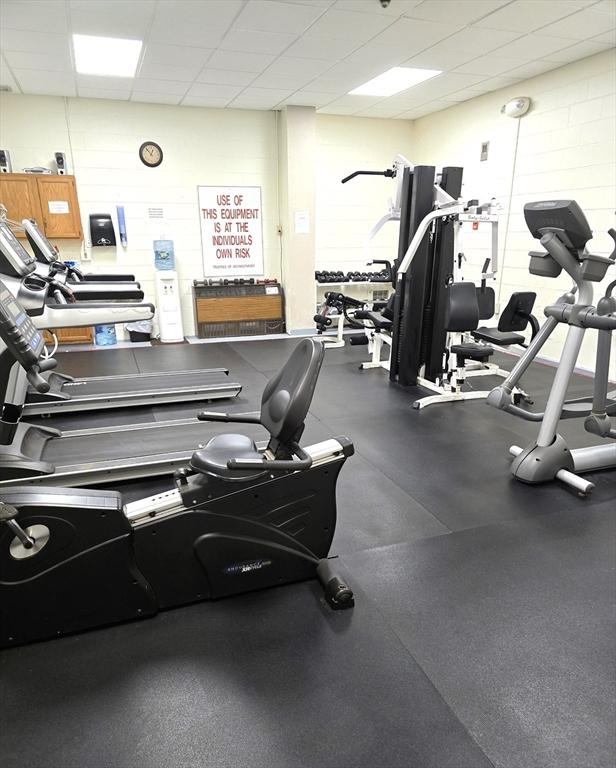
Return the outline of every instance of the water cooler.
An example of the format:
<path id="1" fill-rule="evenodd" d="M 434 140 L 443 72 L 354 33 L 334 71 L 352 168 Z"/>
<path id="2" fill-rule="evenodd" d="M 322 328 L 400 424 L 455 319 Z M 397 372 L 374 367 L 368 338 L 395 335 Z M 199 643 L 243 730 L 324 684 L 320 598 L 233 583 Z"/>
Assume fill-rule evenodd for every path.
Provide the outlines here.
<path id="1" fill-rule="evenodd" d="M 160 337 L 160 341 L 164 343 L 175 342 L 180 342 L 184 339 L 179 290 L 179 284 L 177 272 L 169 270 L 158 270 L 156 274 L 156 298 L 157 315 Z"/>

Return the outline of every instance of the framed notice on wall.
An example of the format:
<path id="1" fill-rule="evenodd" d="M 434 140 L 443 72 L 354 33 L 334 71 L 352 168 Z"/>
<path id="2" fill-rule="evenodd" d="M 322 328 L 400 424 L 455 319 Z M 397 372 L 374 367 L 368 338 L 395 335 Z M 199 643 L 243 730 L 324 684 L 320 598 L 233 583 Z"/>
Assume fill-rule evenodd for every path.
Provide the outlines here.
<path id="1" fill-rule="evenodd" d="M 198 186 L 199 209 L 201 228 L 204 276 L 221 277 L 230 276 L 263 275 L 263 248 L 261 187 L 234 187 Z"/>

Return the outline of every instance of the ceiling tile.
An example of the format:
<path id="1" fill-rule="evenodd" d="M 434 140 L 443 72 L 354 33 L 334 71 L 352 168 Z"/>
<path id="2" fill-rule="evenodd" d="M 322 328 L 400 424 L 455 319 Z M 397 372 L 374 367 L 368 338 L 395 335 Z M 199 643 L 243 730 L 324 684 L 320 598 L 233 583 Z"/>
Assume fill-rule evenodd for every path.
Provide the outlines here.
<path id="1" fill-rule="evenodd" d="M 403 62 L 401 66 L 415 67 L 431 69 L 437 69 L 443 71 L 456 68 L 474 58 L 475 54 L 469 51 L 459 52 L 447 50 L 446 41 L 444 41 Z"/>
<path id="2" fill-rule="evenodd" d="M 63 0 L 23 0 L 15 1 L 3 0 L 1 4 L 0 15 L 2 26 L 9 29 L 28 30 L 56 33 L 66 33 L 68 28 L 67 24 L 66 5 Z"/>
<path id="3" fill-rule="evenodd" d="M 143 60 L 138 72 L 139 76 L 145 78 L 165 80 L 171 80 L 191 82 L 195 79 L 201 70 L 203 66 L 177 66 L 172 64 L 154 63 Z"/>
<path id="4" fill-rule="evenodd" d="M 357 48 L 358 44 L 353 40 L 344 40 L 330 36 L 323 35 L 322 33 L 314 34 L 310 30 L 300 38 L 285 51 L 285 56 L 303 58 L 337 61 L 345 57 Z"/>
<path id="5" fill-rule="evenodd" d="M 550 37 L 536 33 L 531 33 L 499 48 L 498 55 L 507 58 L 526 58 L 532 61 L 535 57 L 548 61 L 549 55 L 570 45 L 572 40 L 561 38 Z"/>
<path id="6" fill-rule="evenodd" d="M 224 99 L 190 97 L 186 97 L 181 101 L 181 106 L 186 107 L 218 108 L 222 109 L 227 106 L 228 100 Z"/>
<path id="7" fill-rule="evenodd" d="M 255 73 L 259 73 L 272 62 L 276 58 L 273 54 L 232 52 L 220 50 L 216 50 L 212 55 L 207 64 L 208 69 L 214 69 Z"/>
<path id="8" fill-rule="evenodd" d="M 451 25 L 457 23 L 461 26 L 466 26 L 505 5 L 510 0 L 462 0 L 425 0 L 419 5 L 404 14 L 413 18 L 447 23 Z"/>
<path id="9" fill-rule="evenodd" d="M 552 53 L 546 53 L 546 55 L 541 55 L 543 59 L 559 64 L 566 64 L 601 52 L 609 49 L 614 46 L 606 43 L 601 43 L 590 40 L 577 43 L 573 45 Z"/>
<path id="10" fill-rule="evenodd" d="M 242 5 L 241 0 L 207 0 L 207 2 L 196 2 L 192 0 L 159 0 L 150 33 L 150 38 L 167 44 L 176 44 L 206 48 L 214 48 L 218 46 Z"/>
<path id="11" fill-rule="evenodd" d="M 435 100 L 404 113 L 397 115 L 397 119 L 417 119 L 424 116 L 456 105 L 456 103 L 444 100 Z"/>
<path id="12" fill-rule="evenodd" d="M 455 69 L 455 73 L 465 73 L 485 75 L 487 77 L 493 75 L 499 75 L 507 72 L 510 70 L 528 63 L 527 59 L 519 58 L 514 59 L 508 58 L 503 58 L 496 55 L 497 51 L 491 54 L 477 58 Z"/>
<path id="13" fill-rule="evenodd" d="M 484 81 L 481 84 L 482 89 L 484 89 L 486 93 L 513 85 L 519 82 L 519 78 L 515 78 L 502 76 L 491 78 Z"/>
<path id="14" fill-rule="evenodd" d="M 331 6 L 336 0 L 279 0 L 286 4 L 292 4 L 309 5 L 324 8 Z"/>
<path id="15" fill-rule="evenodd" d="M 211 69 L 206 69 L 197 77 L 197 82 L 225 85 L 247 86 L 255 77 L 255 73 L 251 72 L 242 72 Z"/>
<path id="16" fill-rule="evenodd" d="M 233 27 L 237 29 L 290 33 L 300 34 L 310 26 L 323 12 L 323 8 L 307 5 L 282 3 L 270 0 L 252 0 L 244 8 L 234 22 Z"/>
<path id="17" fill-rule="evenodd" d="M 149 93 L 147 92 L 173 95 L 184 96 L 191 83 L 174 81 L 150 79 L 138 77 L 134 81 L 134 91 L 138 91 L 142 93 Z"/>
<path id="18" fill-rule="evenodd" d="M 605 32 L 609 29 L 616 27 L 616 2 L 611 20 L 608 14 L 600 11 L 596 11 L 591 7 L 583 10 L 540 29 L 542 34 L 558 37 L 570 38 L 574 40 L 583 40 Z"/>
<path id="19" fill-rule="evenodd" d="M 547 61 L 537 60 L 512 69 L 508 72 L 509 76 L 514 77 L 531 78 L 555 68 L 554 67 L 554 63 Z"/>
<path id="20" fill-rule="evenodd" d="M 131 3 L 124 0 L 70 0 L 69 6 L 71 25 L 71 29 L 73 33 L 103 36 L 119 37 L 143 40 L 154 16 L 155 0 L 141 0 Z"/>
<path id="21" fill-rule="evenodd" d="M 161 93 L 147 92 L 142 92 L 137 90 L 133 90 L 130 100 L 134 102 L 150 103 L 172 105 L 178 105 L 180 101 L 181 97 L 177 95 Z"/>
<path id="22" fill-rule="evenodd" d="M 222 50 L 244 53 L 257 53 L 274 55 L 278 55 L 296 39 L 296 34 L 291 34 L 251 31 L 235 29 L 232 29 L 225 37 L 220 46 Z"/>
<path id="23" fill-rule="evenodd" d="M 346 94 L 332 102 L 332 106 L 351 109 L 355 112 L 373 105 L 383 100 L 382 97 L 355 95 Z"/>
<path id="24" fill-rule="evenodd" d="M 447 94 L 447 101 L 460 103 L 476 97 L 483 94 L 485 92 L 482 87 L 482 83 L 479 83 L 472 87 L 457 90 L 453 93 Z"/>
<path id="25" fill-rule="evenodd" d="M 609 32 L 605 32 L 592 38 L 593 41 L 598 42 L 602 42 L 607 44 L 611 47 L 616 47 L 616 30 L 610 30 Z"/>
<path id="26" fill-rule="evenodd" d="M 387 15 L 395 17 L 402 15 L 404 13 L 409 13 L 420 4 L 423 0 L 395 0 L 385 8 L 381 6 L 374 0 L 337 0 L 335 7 L 338 10 L 376 14 L 382 16 Z"/>
<path id="27" fill-rule="evenodd" d="M 384 118 L 392 118 L 399 114 L 401 110 L 400 107 L 394 104 L 388 104 L 387 100 L 361 110 L 355 114 L 359 117 Z"/>
<path id="28" fill-rule="evenodd" d="M 64 56 L 69 52 L 69 44 L 67 35 L 42 32 L 11 30 L 0 24 L 0 47 L 4 52 L 9 51 L 18 51 Z"/>
<path id="29" fill-rule="evenodd" d="M 354 56 L 359 60 L 363 58 L 376 62 L 381 60 L 385 68 L 392 66 L 391 61 L 398 63 L 445 39 L 457 29 L 456 25 L 449 25 L 428 21 L 403 18 L 396 20 L 393 24 L 355 52 Z"/>
<path id="30" fill-rule="evenodd" d="M 186 94 L 188 98 L 195 98 L 214 99 L 221 100 L 225 99 L 229 101 L 239 94 L 243 90 L 243 86 L 224 85 L 216 84 L 196 83 L 190 87 Z"/>
<path id="31" fill-rule="evenodd" d="M 473 27 L 469 27 L 449 37 L 444 41 L 438 44 L 446 50 L 471 53 L 476 57 L 490 52 L 512 41 L 519 36 L 519 32 L 511 31 L 489 30 Z"/>
<path id="32" fill-rule="evenodd" d="M 20 69 L 15 69 L 13 73 L 18 83 L 23 91 L 30 94 L 38 94 L 64 96 L 76 96 L 76 89 L 73 75 L 68 73 L 52 72 L 46 72 L 38 70 Z"/>
<path id="33" fill-rule="evenodd" d="M 324 106 L 317 111 L 322 114 L 336 115 L 347 116 L 352 116 L 357 111 L 355 107 L 346 106 L 342 105 L 338 105 L 335 103 Z"/>
<path id="34" fill-rule="evenodd" d="M 250 87 L 258 87 L 272 89 L 294 91 L 304 87 L 313 79 L 309 76 L 293 75 L 279 75 L 266 72 L 256 77 Z"/>
<path id="35" fill-rule="evenodd" d="M 62 55 L 44 54 L 40 54 L 28 52 L 6 51 L 4 55 L 9 66 L 13 68 L 28 69 L 40 69 L 46 71 L 72 72 L 73 69 L 68 49 Z"/>
<path id="36" fill-rule="evenodd" d="M 206 62 L 209 57 L 213 53 L 213 49 L 175 45 L 166 45 L 158 43 L 146 43 L 143 59 L 144 63 L 170 65 L 189 68 L 196 68 L 200 69 Z"/>
<path id="37" fill-rule="evenodd" d="M 391 24 L 394 20 L 391 16 L 379 14 L 370 15 L 369 22 L 364 14 L 349 11 L 339 10 L 335 8 L 327 10 L 310 28 L 311 35 L 317 35 L 321 34 L 328 37 L 345 40 L 359 44 L 366 42 Z"/>
<path id="38" fill-rule="evenodd" d="M 315 92 L 306 89 L 304 90 L 300 90 L 285 99 L 285 104 L 294 105 L 319 107 L 327 104 L 334 100 L 333 94 Z"/>
<path id="39" fill-rule="evenodd" d="M 330 62 L 316 59 L 310 59 L 296 58 L 285 56 L 281 56 L 272 63 L 264 72 L 264 74 L 294 75 L 305 76 L 313 78 L 322 74 L 332 66 Z"/>
<path id="40" fill-rule="evenodd" d="M 288 90 L 253 88 L 241 94 L 233 100 L 229 106 L 243 108 L 272 109 L 290 95 Z"/>
<path id="41" fill-rule="evenodd" d="M 78 89 L 78 96 L 82 98 L 94 98 L 118 100 L 128 100 L 131 93 L 131 89 L 119 89 L 105 90 L 94 88 L 83 87 L 79 86 Z"/>
<path id="42" fill-rule="evenodd" d="M 577 11 L 590 4 L 591 0 L 515 0 L 515 1 L 496 11 L 480 21 L 476 22 L 476 26 L 492 29 L 506 30 L 524 32 L 530 32 Z"/>
<path id="43" fill-rule="evenodd" d="M 76 74 L 76 82 L 78 89 L 87 88 L 99 90 L 108 90 L 131 91 L 135 82 L 134 78 L 109 77 L 88 75 Z"/>

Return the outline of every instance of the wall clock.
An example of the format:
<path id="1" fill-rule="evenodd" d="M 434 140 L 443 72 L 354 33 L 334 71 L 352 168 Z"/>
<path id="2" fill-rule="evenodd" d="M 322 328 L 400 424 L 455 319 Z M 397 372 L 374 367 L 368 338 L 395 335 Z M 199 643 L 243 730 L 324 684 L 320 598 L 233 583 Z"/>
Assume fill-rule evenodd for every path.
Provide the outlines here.
<path id="1" fill-rule="evenodd" d="M 144 164 L 149 167 L 157 167 L 162 163 L 163 157 L 163 152 L 160 146 L 156 143 L 152 141 L 146 141 L 139 147 L 139 157 Z"/>

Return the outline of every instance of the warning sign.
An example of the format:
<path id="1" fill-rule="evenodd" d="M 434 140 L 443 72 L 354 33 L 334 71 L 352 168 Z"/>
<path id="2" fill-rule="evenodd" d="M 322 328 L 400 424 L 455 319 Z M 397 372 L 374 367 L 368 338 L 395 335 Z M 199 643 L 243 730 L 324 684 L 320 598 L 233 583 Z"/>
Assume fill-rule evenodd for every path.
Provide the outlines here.
<path id="1" fill-rule="evenodd" d="M 228 187 L 198 186 L 198 193 L 201 227 L 204 276 L 255 275 L 263 275 L 262 211 L 261 196 L 261 187 Z"/>

